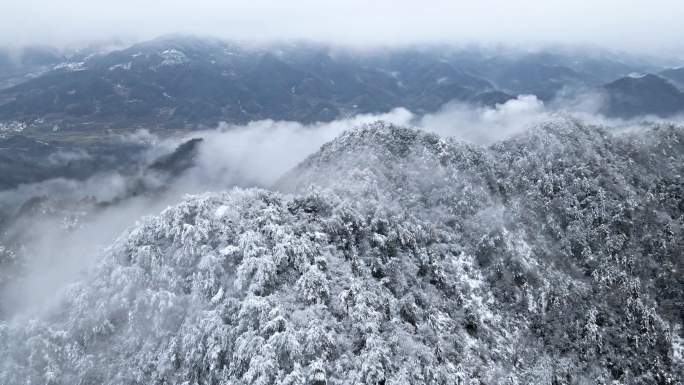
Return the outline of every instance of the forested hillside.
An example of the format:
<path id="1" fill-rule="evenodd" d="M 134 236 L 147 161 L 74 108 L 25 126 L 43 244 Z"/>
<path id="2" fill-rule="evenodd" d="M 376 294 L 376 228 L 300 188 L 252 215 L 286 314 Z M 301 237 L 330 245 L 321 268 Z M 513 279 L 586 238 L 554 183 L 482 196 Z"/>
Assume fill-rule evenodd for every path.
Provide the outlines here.
<path id="1" fill-rule="evenodd" d="M 97 265 L 59 296 L 59 305 L 35 315 L 21 315 L 0 322 L 0 384 L 594 384 L 679 384 L 682 379 L 684 207 L 684 128 L 658 124 L 645 129 L 616 132 L 569 118 L 559 118 L 486 148 L 383 122 L 357 127 L 328 143 L 279 180 L 271 190 L 245 189 L 194 196 L 132 227 L 102 254 Z M 0 247 L 0 257 L 15 258 Z"/>

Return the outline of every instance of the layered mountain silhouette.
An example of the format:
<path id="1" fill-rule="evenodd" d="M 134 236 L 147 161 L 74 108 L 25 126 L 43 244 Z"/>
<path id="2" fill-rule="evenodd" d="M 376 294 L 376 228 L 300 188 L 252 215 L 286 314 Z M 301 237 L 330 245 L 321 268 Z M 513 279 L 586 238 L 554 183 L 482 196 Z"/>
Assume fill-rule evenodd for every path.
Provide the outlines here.
<path id="1" fill-rule="evenodd" d="M 561 50 L 538 53 L 505 53 L 477 48 L 459 49 L 447 47 L 388 49 L 366 51 L 305 44 L 285 44 L 261 47 L 192 37 L 171 36 L 104 53 L 79 52 L 70 56 L 27 55 L 25 70 L 34 69 L 33 63 L 43 69 L 7 84 L 0 92 L 0 123 L 20 122 L 35 130 L 76 130 L 97 127 L 129 128 L 138 126 L 182 128 L 216 124 L 220 121 L 240 123 L 261 119 L 289 120 L 303 122 L 328 121 L 344 116 L 362 113 L 385 112 L 396 107 L 404 107 L 418 114 L 436 111 L 446 103 L 453 101 L 490 105 L 503 102 L 520 94 L 536 94 L 542 101 L 579 89 L 592 89 L 633 72 L 656 71 L 657 67 L 633 58 L 597 53 L 565 52 Z M 637 110 L 657 114 L 662 110 L 652 109 L 647 98 L 637 105 Z"/>

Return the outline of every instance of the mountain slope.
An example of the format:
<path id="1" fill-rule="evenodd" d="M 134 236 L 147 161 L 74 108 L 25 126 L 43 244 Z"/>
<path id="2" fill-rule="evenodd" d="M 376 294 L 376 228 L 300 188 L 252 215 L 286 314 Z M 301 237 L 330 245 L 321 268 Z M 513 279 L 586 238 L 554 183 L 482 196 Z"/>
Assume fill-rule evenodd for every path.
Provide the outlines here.
<path id="1" fill-rule="evenodd" d="M 457 383 L 585 383 L 676 384 L 683 365 L 673 349 L 681 336 L 682 289 L 680 277 L 684 204 L 681 196 L 684 132 L 681 127 L 664 126 L 621 136 L 571 120 L 560 119 L 488 148 L 475 147 L 416 130 L 377 123 L 355 129 L 329 143 L 280 180 L 277 192 L 242 190 L 193 197 L 132 228 L 105 252 L 96 268 L 68 290 L 58 308 L 28 324 L 19 319 L 0 324 L 1 382 L 104 383 L 452 384 Z"/>
<path id="2" fill-rule="evenodd" d="M 674 68 L 663 71 L 658 74 L 663 78 L 667 79 L 679 88 L 684 93 L 684 67 L 680 67 L 678 68 Z"/>
<path id="3" fill-rule="evenodd" d="M 137 143 L 125 140 L 118 136 L 98 132 L 99 136 L 74 138 L 67 137 L 59 138 L 39 139 L 19 133 L 6 136 L 0 136 L 0 191 L 5 191 L 16 187 L 22 184 L 29 184 L 57 178 L 83 180 L 101 172 L 125 172 L 135 168 L 137 164 L 143 161 L 144 152 L 149 146 L 144 143 Z"/>
<path id="4" fill-rule="evenodd" d="M 28 46 L 20 49 L 9 49 L 0 47 L 0 89 L 7 88 L 40 75 L 50 70 L 55 66 L 65 61 L 66 57 L 56 49 L 48 47 L 32 46 Z"/>
<path id="5" fill-rule="evenodd" d="M 653 115 L 665 117 L 684 112 L 684 93 L 666 80 L 658 76 L 649 74 L 641 77 L 627 77 L 619 79 L 603 86 L 607 99 L 603 110 L 607 115 L 615 117 L 632 117 L 644 115 Z"/>
<path id="6" fill-rule="evenodd" d="M 358 50 L 307 44 L 283 44 L 261 47 L 183 36 L 169 36 L 118 50 L 99 54 L 77 55 L 41 74 L 0 90 L 0 122 L 9 125 L 24 124 L 29 130 L 89 130 L 93 128 L 165 127 L 178 128 L 216 125 L 220 121 L 239 123 L 262 119 L 287 120 L 305 122 L 328 121 L 353 114 L 385 112 L 397 107 L 404 107 L 418 114 L 434 112 L 450 101 L 481 103 L 492 105 L 520 94 L 534 93 L 542 100 L 552 100 L 558 93 L 596 86 L 636 71 L 651 70 L 652 66 L 629 60 L 589 54 L 525 53 L 508 54 L 492 50 L 460 49 L 452 47 L 437 47 Z"/>
<path id="7" fill-rule="evenodd" d="M 242 123 L 259 119 L 290 120 L 308 122 L 333 120 L 345 112 L 361 113 L 386 111 L 401 105 L 420 111 L 425 110 L 433 111 L 452 99 L 464 100 L 493 88 L 487 81 L 471 75 L 431 55 L 424 58 L 414 54 L 412 63 L 404 64 L 397 59 L 390 63 L 393 68 L 382 68 L 379 64 L 356 59 L 353 53 L 336 53 L 331 48 L 305 45 L 268 48 L 247 47 L 215 40 L 184 37 L 170 37 L 135 45 L 123 50 L 90 57 L 74 66 L 67 66 L 0 92 L 0 120 L 25 122 L 35 126 L 61 124 L 74 129 L 87 122 L 107 126 L 136 125 L 143 124 L 167 127 L 204 124 L 211 125 L 223 120 Z"/>

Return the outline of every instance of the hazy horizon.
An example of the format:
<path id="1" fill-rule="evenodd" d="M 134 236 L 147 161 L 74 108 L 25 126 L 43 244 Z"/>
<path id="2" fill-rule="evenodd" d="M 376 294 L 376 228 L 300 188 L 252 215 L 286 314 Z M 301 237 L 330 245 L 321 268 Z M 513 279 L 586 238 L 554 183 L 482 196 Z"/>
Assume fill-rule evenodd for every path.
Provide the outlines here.
<path id="1" fill-rule="evenodd" d="M 684 3 L 672 0 L 584 1 L 574 2 L 523 0 L 514 2 L 489 0 L 473 3 L 428 0 L 420 3 L 382 0 L 368 4 L 359 0 L 319 2 L 307 0 L 273 4 L 263 0 L 246 2 L 236 1 L 200 0 L 190 3 L 177 0 L 137 2 L 132 0 L 106 1 L 65 0 L 58 2 L 39 0 L 3 2 L 0 8 L 0 45 L 20 46 L 26 45 L 76 46 L 96 42 L 120 40 L 128 44 L 170 34 L 184 34 L 215 37 L 220 39 L 259 42 L 298 40 L 353 46 L 399 46 L 419 44 L 482 45 L 499 45 L 532 48 L 552 45 L 571 46 L 588 46 L 651 55 L 684 56 L 684 44 L 680 37 L 680 21 L 684 15 Z"/>

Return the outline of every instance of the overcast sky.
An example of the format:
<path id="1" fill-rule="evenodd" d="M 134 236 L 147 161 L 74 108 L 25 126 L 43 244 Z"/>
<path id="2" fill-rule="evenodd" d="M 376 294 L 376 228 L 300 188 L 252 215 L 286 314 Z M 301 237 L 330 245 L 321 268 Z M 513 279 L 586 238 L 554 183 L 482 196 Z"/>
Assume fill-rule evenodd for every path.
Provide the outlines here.
<path id="1" fill-rule="evenodd" d="M 432 42 L 530 44 L 551 43 L 588 44 L 644 52 L 665 52 L 680 56 L 684 51 L 684 0 L 385 0 L 67 0 L 0 0 L 0 44 L 42 43 L 47 44 L 76 44 L 115 37 L 140 40 L 170 33 L 191 33 L 225 38 L 265 40 L 298 38 L 352 44 L 386 44 Z"/>

